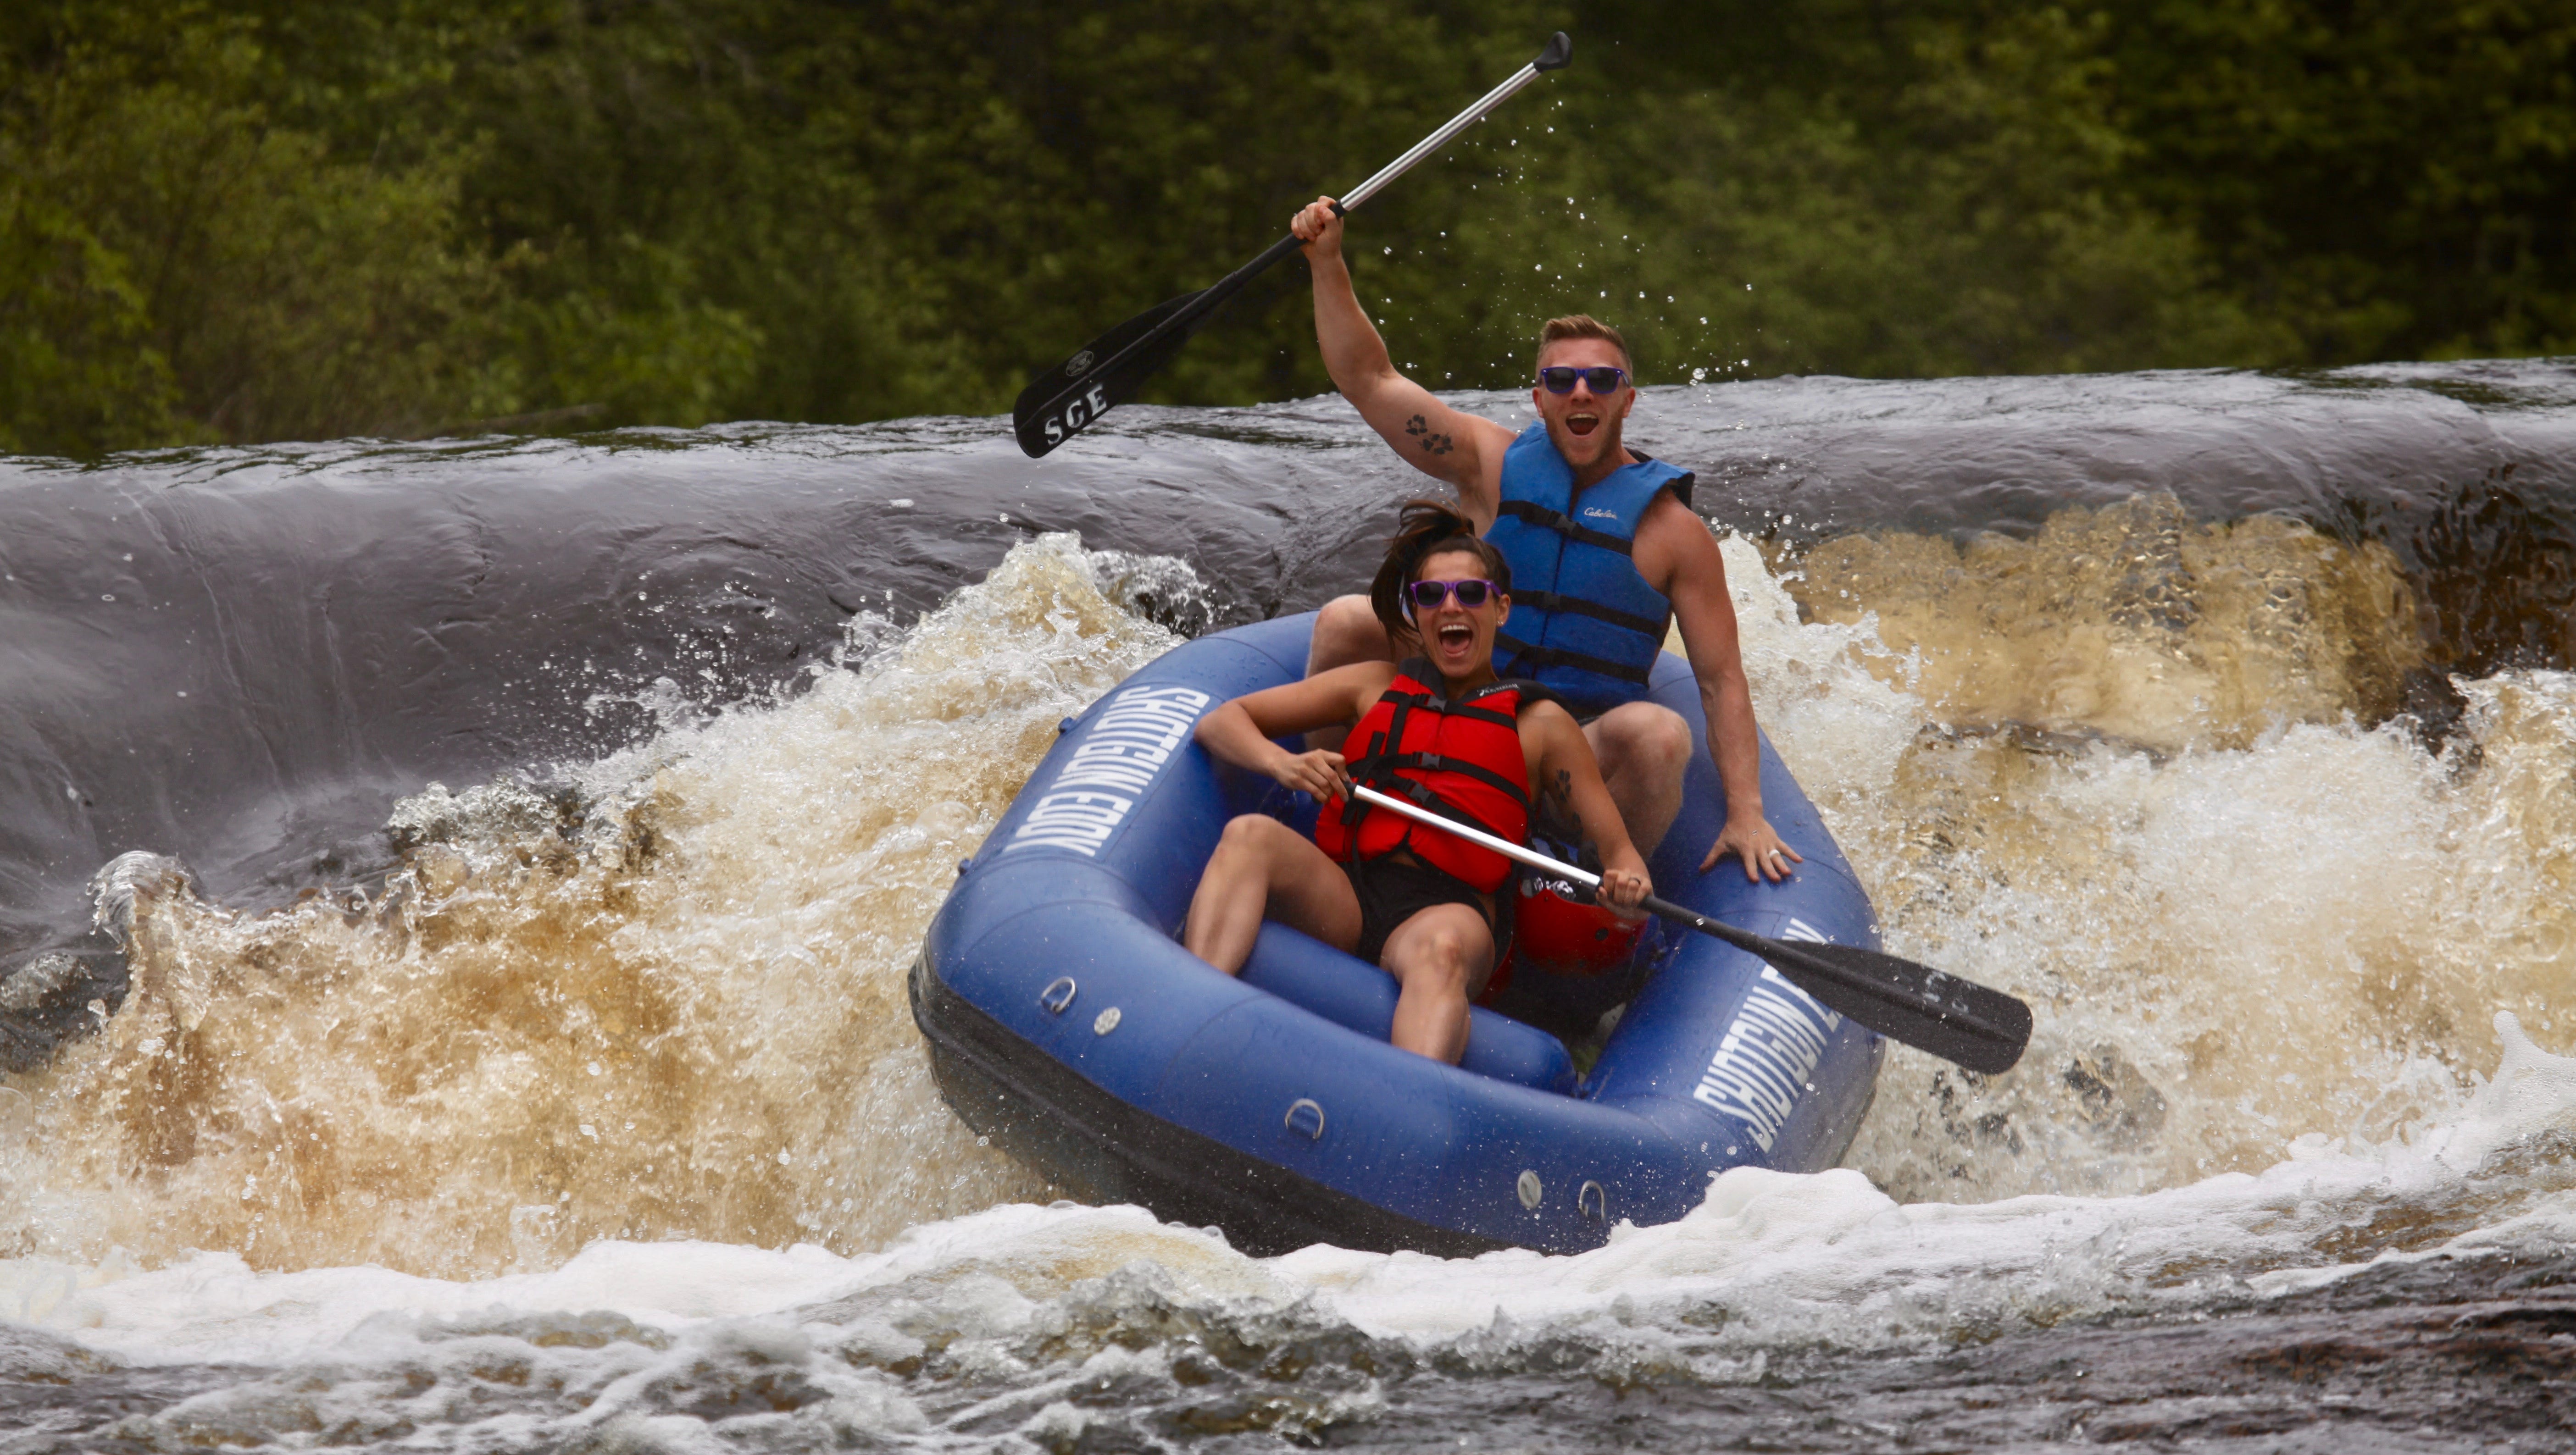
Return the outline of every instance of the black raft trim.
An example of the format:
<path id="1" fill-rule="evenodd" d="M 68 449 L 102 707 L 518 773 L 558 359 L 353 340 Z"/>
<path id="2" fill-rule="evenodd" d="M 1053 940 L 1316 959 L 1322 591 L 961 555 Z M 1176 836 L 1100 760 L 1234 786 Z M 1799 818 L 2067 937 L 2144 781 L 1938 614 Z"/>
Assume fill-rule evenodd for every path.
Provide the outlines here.
<path id="1" fill-rule="evenodd" d="M 1167 1222 L 1221 1228 L 1234 1247 L 1254 1256 L 1275 1256 L 1318 1242 L 1367 1251 L 1416 1250 L 1444 1257 L 1467 1257 L 1515 1245 L 1503 1241 L 1420 1223 L 1150 1115 L 1114 1097 L 1014 1033 L 950 988 L 929 968 L 926 954 L 916 959 L 908 979 L 913 1015 L 931 1050 L 932 1067 L 944 1100 L 966 1124 L 1077 1195 L 1099 1203 L 1138 1202 Z"/>

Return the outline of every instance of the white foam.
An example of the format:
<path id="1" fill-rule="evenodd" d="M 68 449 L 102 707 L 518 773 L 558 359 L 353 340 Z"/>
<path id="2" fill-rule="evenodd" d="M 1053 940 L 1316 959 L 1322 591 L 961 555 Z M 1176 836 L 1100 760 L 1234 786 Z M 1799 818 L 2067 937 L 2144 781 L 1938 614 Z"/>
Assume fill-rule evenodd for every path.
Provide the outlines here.
<path id="1" fill-rule="evenodd" d="M 1464 1260 L 1315 1247 L 1265 1261 L 1242 1256 L 1210 1232 L 1161 1224 L 1139 1208 L 1009 1205 L 914 1228 L 885 1251 L 845 1258 L 809 1245 L 774 1251 L 704 1242 L 594 1243 L 557 1270 L 477 1280 L 435 1280 L 364 1267 L 261 1274 L 230 1254 L 205 1254 L 161 1269 L 87 1268 L 69 1289 L 60 1264 L 0 1261 L 0 1296 L 16 1294 L 19 1319 L 71 1333 L 88 1347 L 140 1361 L 221 1360 L 270 1364 L 365 1355 L 420 1320 L 602 1310 L 669 1332 L 725 1323 L 732 1339 L 785 1336 L 777 1318 L 872 1290 L 900 1287 L 937 1302 L 974 1338 L 1005 1339 L 1027 1332 L 1050 1305 L 1127 1268 L 1146 1266 L 1183 1302 L 1299 1307 L 1375 1334 L 1439 1343 L 1502 1326 L 1532 1332 L 1676 1320 L 1691 1308 L 1723 1309 L 1727 1342 L 1753 1348 L 1810 1342 L 1867 1348 L 2034 1327 L 2112 1308 L 2188 1302 L 2221 1287 L 2287 1292 L 2367 1265 L 2315 1258 L 2315 1241 L 2377 1207 L 2455 1201 L 2488 1157 L 2543 1133 L 2576 1133 L 2576 1060 L 2537 1048 L 2506 1019 L 2507 1059 L 2471 1106 L 2411 1141 L 2347 1152 L 2307 1138 L 2258 1175 L 2228 1174 L 2131 1198 L 2027 1196 L 1980 1204 L 1897 1203 L 1851 1169 L 1804 1175 L 1738 1168 L 1714 1178 L 1702 1205 L 1673 1225 L 1620 1228 L 1606 1248 L 1567 1257 L 1512 1250 Z M 2485 1218 L 2392 1256 L 2463 1254 L 2536 1241 L 2576 1247 L 2576 1191 L 2515 1194 L 2511 1174 L 2491 1180 Z"/>

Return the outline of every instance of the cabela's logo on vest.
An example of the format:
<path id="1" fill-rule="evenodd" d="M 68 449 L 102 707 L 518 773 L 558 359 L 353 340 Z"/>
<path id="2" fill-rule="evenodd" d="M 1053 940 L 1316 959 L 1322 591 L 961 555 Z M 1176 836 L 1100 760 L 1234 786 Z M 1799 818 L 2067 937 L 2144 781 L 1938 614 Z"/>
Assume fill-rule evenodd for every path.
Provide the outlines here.
<path id="1" fill-rule="evenodd" d="M 1005 853 L 1036 847 L 1064 848 L 1094 858 L 1187 740 L 1196 722 L 1214 700 L 1208 693 L 1177 686 L 1141 686 L 1118 692 L 1101 712 L 1080 726 L 1075 746 L 1003 849 Z"/>

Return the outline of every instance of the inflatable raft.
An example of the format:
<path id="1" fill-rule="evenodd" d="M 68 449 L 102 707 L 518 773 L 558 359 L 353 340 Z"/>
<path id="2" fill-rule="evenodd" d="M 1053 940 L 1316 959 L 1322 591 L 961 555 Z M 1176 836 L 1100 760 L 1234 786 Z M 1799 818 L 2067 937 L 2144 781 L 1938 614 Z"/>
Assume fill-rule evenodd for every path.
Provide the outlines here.
<path id="1" fill-rule="evenodd" d="M 1177 942 L 1198 877 L 1230 816 L 1314 810 L 1267 779 L 1217 763 L 1190 740 L 1197 718 L 1220 702 L 1300 675 L 1313 617 L 1298 615 L 1221 633 L 1179 646 L 1073 718 L 937 914 L 911 979 L 911 1001 L 945 1099 L 966 1122 L 1085 1199 L 1139 1203 L 1171 1222 L 1221 1227 L 1237 1247 L 1265 1255 L 1316 1243 L 1461 1256 L 1513 1245 L 1565 1253 L 1602 1245 L 1617 1222 L 1668 1223 L 1697 1205 L 1712 1174 L 1737 1165 L 1816 1171 L 1839 1161 L 1870 1102 L 1885 1043 L 1745 952 L 1690 931 L 1645 935 L 1630 971 L 1589 980 L 1518 973 L 1505 1000 L 1528 1019 L 1476 1008 L 1462 1066 L 1441 1065 L 1388 1044 L 1397 986 L 1383 971 L 1277 924 L 1266 925 L 1241 979 L 1224 977 Z M 1695 867 L 1722 822 L 1722 790 L 1704 751 L 1690 765 L 1682 814 L 1649 864 L 1659 894 L 1767 937 L 1878 947 L 1871 906 L 1819 817 L 1765 741 L 1762 788 L 1770 822 L 1806 859 L 1790 881 L 1754 885 L 1731 858 L 1704 876 Z M 1588 1074 L 1579 1078 L 1565 1043 L 1529 1020 L 1580 1023 L 1627 1002 Z M 1667 652 L 1654 672 L 1651 696 L 1702 729 L 1697 689 L 1685 663 Z"/>

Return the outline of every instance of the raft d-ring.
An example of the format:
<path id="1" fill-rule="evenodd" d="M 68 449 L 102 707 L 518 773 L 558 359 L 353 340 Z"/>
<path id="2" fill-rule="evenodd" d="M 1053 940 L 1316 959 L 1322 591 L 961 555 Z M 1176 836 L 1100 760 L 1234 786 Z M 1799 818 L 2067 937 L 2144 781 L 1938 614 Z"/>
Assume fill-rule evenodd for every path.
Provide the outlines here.
<path id="1" fill-rule="evenodd" d="M 1048 985 L 1041 993 L 1039 1000 L 1041 1007 L 1051 1013 L 1060 1014 L 1072 1003 L 1077 993 L 1077 982 L 1071 977 L 1059 977 Z"/>
<path id="2" fill-rule="evenodd" d="M 1587 1180 L 1581 1184 L 1578 1193 L 1578 1208 L 1587 1219 L 1599 1222 L 1606 1222 L 1608 1218 L 1607 1198 L 1606 1189 L 1597 1181 Z"/>
<path id="3" fill-rule="evenodd" d="M 1543 1189 L 1541 1181 L 1534 1171 L 1525 1169 L 1519 1174 L 1516 1184 L 1517 1198 L 1525 1209 L 1535 1211 L 1543 1199 Z"/>
<path id="4" fill-rule="evenodd" d="M 1287 1129 L 1313 1140 L 1320 1140 L 1325 1124 L 1325 1113 L 1319 1103 L 1310 1098 L 1300 1098 L 1290 1104 L 1283 1120 Z"/>

